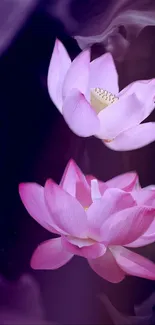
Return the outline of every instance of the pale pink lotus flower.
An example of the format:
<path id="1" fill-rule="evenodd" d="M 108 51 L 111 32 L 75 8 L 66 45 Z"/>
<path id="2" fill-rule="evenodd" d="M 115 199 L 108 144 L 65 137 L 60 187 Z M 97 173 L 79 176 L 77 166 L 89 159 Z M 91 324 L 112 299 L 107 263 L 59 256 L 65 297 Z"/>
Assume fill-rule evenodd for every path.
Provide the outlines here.
<path id="1" fill-rule="evenodd" d="M 95 179 L 90 176 L 87 179 L 72 160 L 67 166 L 59 185 L 50 180 L 47 181 L 44 187 L 34 183 L 19 184 L 19 192 L 23 203 L 29 213 L 38 223 L 51 232 L 60 236 L 47 241 L 38 246 L 33 255 L 31 261 L 31 267 L 34 269 L 57 269 L 64 265 L 71 260 L 74 255 L 85 257 L 93 270 L 103 278 L 111 282 L 116 283 L 122 281 L 126 275 L 132 275 L 155 280 L 155 264 L 143 257 L 127 249 L 125 246 L 130 245 L 141 237 L 147 230 L 154 220 L 155 213 L 155 209 L 142 203 L 138 204 L 130 192 L 122 189 L 125 188 L 134 191 L 137 183 L 136 175 L 132 173 L 128 173 L 113 179 L 105 183 L 100 183 Z M 137 190 L 143 195 L 143 189 Z M 119 186 L 119 178 L 120 180 L 120 189 Z"/>
<path id="2" fill-rule="evenodd" d="M 107 53 L 96 59 L 90 63 L 90 51 L 88 50 L 82 52 L 71 62 L 70 58 L 63 44 L 58 40 L 56 40 L 49 68 L 48 77 L 48 87 L 50 96 L 54 103 L 61 113 L 71 130 L 78 135 L 84 137 L 88 137 L 94 135 L 99 138 L 111 149 L 120 151 L 133 150 L 147 145 L 155 140 L 155 122 L 150 122 L 139 124 L 150 115 L 154 108 L 155 90 L 155 79 L 137 81 L 132 83 L 119 92 L 118 80 L 118 76 L 111 53 Z"/>
<path id="3" fill-rule="evenodd" d="M 100 298 L 106 308 L 108 312 L 110 317 L 115 325 L 147 325 L 151 324 L 153 325 L 155 322 L 155 314 L 154 310 L 155 302 L 155 292 L 153 292 L 147 299 L 140 304 L 134 306 L 134 311 L 135 315 L 134 316 L 128 315 L 126 315 L 117 310 L 113 305 L 106 295 L 102 293 L 100 296 Z"/>

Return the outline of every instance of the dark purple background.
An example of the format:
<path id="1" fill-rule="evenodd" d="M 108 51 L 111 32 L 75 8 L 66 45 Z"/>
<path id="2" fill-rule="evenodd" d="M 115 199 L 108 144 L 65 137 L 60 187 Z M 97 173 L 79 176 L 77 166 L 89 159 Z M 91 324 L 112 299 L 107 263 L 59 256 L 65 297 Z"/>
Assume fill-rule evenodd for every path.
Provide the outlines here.
<path id="1" fill-rule="evenodd" d="M 46 178 L 52 177 L 55 181 L 59 182 L 66 164 L 70 158 L 74 159 L 85 173 L 91 173 L 102 180 L 106 180 L 116 175 L 127 171 L 136 169 L 139 173 L 142 185 L 155 184 L 155 143 L 131 153 L 121 153 L 108 150 L 100 141 L 94 138 L 85 139 L 79 138 L 71 132 L 49 98 L 46 86 L 47 70 L 56 36 L 63 41 L 72 57 L 79 53 L 79 49 L 75 42 L 64 33 L 62 26 L 54 21 L 39 9 L 33 15 L 7 52 L 0 59 L 0 179 L 1 189 L 0 230 L 0 272 L 9 279 L 15 279 L 25 272 L 31 272 L 40 283 L 47 319 L 60 323 L 77 324 L 102 324 L 111 323 L 108 315 L 97 295 L 102 292 L 106 293 L 116 307 L 123 312 L 133 313 L 133 305 L 143 300 L 155 287 L 154 282 L 136 278 L 129 278 L 117 285 L 111 284 L 98 277 L 88 266 L 86 260 L 76 257 L 66 266 L 56 271 L 31 271 L 29 264 L 30 258 L 37 245 L 44 240 L 51 238 L 51 234 L 39 226 L 28 214 L 20 201 L 18 193 L 18 186 L 19 182 L 34 181 L 44 184 Z M 155 77 L 155 30 L 148 27 L 140 38 L 131 48 L 125 62 L 118 66 L 121 87 L 136 79 Z M 144 255 L 155 260 L 155 248 L 151 246 L 141 250 Z M 94 53 L 95 57 L 100 53 L 100 49 L 96 47 Z M 150 119 L 155 117 L 154 112 Z"/>

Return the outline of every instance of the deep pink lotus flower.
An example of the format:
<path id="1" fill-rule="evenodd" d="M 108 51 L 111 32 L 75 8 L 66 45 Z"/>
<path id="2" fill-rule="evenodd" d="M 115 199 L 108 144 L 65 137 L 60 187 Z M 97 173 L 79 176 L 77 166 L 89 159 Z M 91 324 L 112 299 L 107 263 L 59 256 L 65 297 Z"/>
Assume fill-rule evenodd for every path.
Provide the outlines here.
<path id="1" fill-rule="evenodd" d="M 90 63 L 90 54 L 89 50 L 84 51 L 71 62 L 68 54 L 62 43 L 58 39 L 56 41 L 49 68 L 48 79 L 48 85 L 49 93 L 55 105 L 63 115 L 66 122 L 73 132 L 80 136 L 86 137 L 94 135 L 99 138 L 110 148 L 114 150 L 123 151 L 136 149 L 147 145 L 155 140 L 155 123 L 151 122 L 139 124 L 148 117 L 154 108 L 155 90 L 155 79 L 138 81 L 132 83 L 120 92 L 119 91 L 117 72 L 111 54 L 107 53 L 96 59 Z"/>
<path id="2" fill-rule="evenodd" d="M 142 277 L 150 279 L 155 279 L 155 264 L 143 257 L 127 249 L 125 246 L 130 245 L 140 239 L 154 221 L 155 209 L 137 201 L 130 193 L 123 189 L 130 189 L 134 191 L 137 183 L 137 179 L 135 173 L 128 173 L 113 179 L 105 183 L 100 183 L 91 177 L 85 177 L 73 161 L 69 161 L 59 186 L 49 179 L 44 187 L 34 183 L 19 184 L 19 192 L 23 203 L 30 215 L 45 228 L 51 232 L 59 235 L 59 237 L 47 241 L 43 243 L 37 248 L 32 257 L 31 264 L 32 268 L 37 269 L 56 269 L 64 265 L 71 260 L 74 255 L 78 255 L 86 258 L 92 269 L 99 275 L 108 281 L 116 283 L 122 281 L 126 274 Z M 144 189 L 139 189 L 139 198 L 143 197 Z M 155 190 L 153 194 L 155 199 Z"/>

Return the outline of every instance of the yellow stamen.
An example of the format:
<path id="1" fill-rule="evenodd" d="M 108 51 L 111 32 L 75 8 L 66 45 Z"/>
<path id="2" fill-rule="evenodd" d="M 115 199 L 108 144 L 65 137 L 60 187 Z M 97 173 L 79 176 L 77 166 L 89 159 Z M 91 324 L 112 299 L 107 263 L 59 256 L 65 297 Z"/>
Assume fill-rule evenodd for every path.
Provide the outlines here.
<path id="1" fill-rule="evenodd" d="M 104 139 L 102 140 L 106 143 L 109 143 L 113 141 L 114 139 L 115 138 L 111 139 Z"/>
<path id="2" fill-rule="evenodd" d="M 95 110 L 97 114 L 105 108 L 110 105 L 118 101 L 119 98 L 114 95 L 108 91 L 105 90 L 101 88 L 93 88 L 95 89 L 91 89 L 91 104 L 94 109 Z"/>
<path id="3" fill-rule="evenodd" d="M 84 210 L 87 211 L 89 207 L 84 207 Z"/>

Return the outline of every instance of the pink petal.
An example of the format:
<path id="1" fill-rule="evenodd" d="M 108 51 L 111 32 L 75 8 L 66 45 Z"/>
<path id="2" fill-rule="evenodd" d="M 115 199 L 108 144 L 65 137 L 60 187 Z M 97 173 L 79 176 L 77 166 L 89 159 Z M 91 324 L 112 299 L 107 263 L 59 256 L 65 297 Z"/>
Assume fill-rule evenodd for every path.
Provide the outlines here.
<path id="1" fill-rule="evenodd" d="M 67 233 L 73 236 L 81 238 L 85 238 L 86 234 L 87 226 L 87 216 L 83 208 L 79 202 L 73 197 L 62 189 L 61 187 L 56 184 L 51 180 L 48 180 L 45 185 L 45 202 L 47 202 L 48 207 L 53 219 L 58 227 Z"/>
<path id="2" fill-rule="evenodd" d="M 67 165 L 60 183 L 63 189 L 73 196 L 76 197 L 79 202 L 85 207 L 89 206 L 92 202 L 91 197 L 90 188 L 83 173 L 82 173 L 80 169 L 73 160 L 70 160 L 68 164 Z"/>
<path id="3" fill-rule="evenodd" d="M 81 256 L 87 258 L 93 258 L 93 259 L 98 257 L 104 254 L 106 250 L 106 248 L 103 244 L 97 243 L 92 244 L 88 246 L 79 247 L 71 243 L 68 238 L 63 237 L 62 241 L 63 245 L 64 246 L 66 250 L 75 255 Z"/>
<path id="4" fill-rule="evenodd" d="M 138 182 L 138 176 L 137 174 L 133 172 L 128 172 L 130 173 L 124 173 L 126 174 L 119 175 L 106 182 L 106 185 L 109 187 L 115 188 L 119 188 L 125 191 L 129 192 L 133 190 L 136 186 Z"/>
<path id="5" fill-rule="evenodd" d="M 140 237 L 136 240 L 127 245 L 124 246 L 133 248 L 146 246 L 154 242 L 155 242 L 155 230 L 152 234 L 148 235 L 150 234 L 147 235 L 147 230 L 146 233 Z M 152 223 L 152 227 L 154 230 L 155 226 L 155 222 Z M 149 231 L 151 229 L 151 225 L 150 227 Z"/>
<path id="6" fill-rule="evenodd" d="M 100 121 L 100 129 L 98 133 L 96 134 L 99 138 L 108 140 L 112 140 L 122 132 L 137 125 L 142 121 L 143 117 L 143 106 L 140 101 L 139 102 L 137 98 L 134 94 L 127 97 L 120 99 L 115 103 L 107 107 L 101 111 L 98 115 L 98 117 Z"/>
<path id="7" fill-rule="evenodd" d="M 93 238 L 100 241 L 104 240 L 103 233 L 102 235 L 103 230 L 101 231 L 102 227 L 102 225 L 104 230 L 104 225 L 107 219 L 109 220 L 110 216 L 114 213 L 124 209 L 126 209 L 135 205 L 136 204 L 130 193 L 124 192 L 118 189 L 109 189 L 107 190 L 106 190 L 102 198 L 98 200 L 94 201 L 87 211 L 88 222 L 89 228 L 89 237 Z M 109 233 L 109 228 L 108 230 L 108 235 Z"/>
<path id="8" fill-rule="evenodd" d="M 97 242 L 92 239 L 87 237 L 88 238 L 80 238 L 69 236 L 63 236 L 62 239 L 63 240 L 68 242 L 80 248 L 84 247 L 91 246 Z"/>
<path id="9" fill-rule="evenodd" d="M 155 190 L 155 185 L 151 184 L 153 185 L 149 185 L 144 188 L 145 189 L 151 190 Z"/>
<path id="10" fill-rule="evenodd" d="M 71 64 L 71 61 L 67 52 L 63 44 L 58 40 L 56 40 L 52 56 L 49 67 L 47 84 L 48 82 L 48 90 L 51 98 L 57 108 L 62 112 L 62 101 L 63 103 L 62 96 L 62 87 L 64 80 L 66 74 Z"/>
<path id="11" fill-rule="evenodd" d="M 31 266 L 33 269 L 48 270 L 48 269 L 52 270 L 57 269 L 61 267 L 71 260 L 70 259 L 74 256 L 70 252 L 66 251 L 61 242 L 61 237 L 57 238 L 46 241 L 39 245 L 33 254 L 31 261 Z"/>
<path id="12" fill-rule="evenodd" d="M 46 229 L 54 233 L 60 233 L 60 229 L 54 224 L 52 219 L 45 202 L 44 197 L 44 188 L 41 186 L 35 183 L 21 183 L 19 186 L 19 191 L 20 197 L 26 209 L 31 216 L 32 217 L 42 226 Z"/>
<path id="13" fill-rule="evenodd" d="M 134 150 L 145 146 L 154 141 L 155 141 L 155 123 L 153 122 L 147 122 L 149 123 L 144 123 L 131 129 L 126 131 L 115 138 L 115 140 L 109 143 L 105 143 L 105 145 L 109 147 L 110 149 L 118 151 L 125 151 Z"/>
<path id="14" fill-rule="evenodd" d="M 89 185 L 90 187 L 91 185 L 91 180 L 92 180 L 96 178 L 92 175 L 87 175 L 85 176 L 87 181 Z"/>
<path id="15" fill-rule="evenodd" d="M 117 263 L 123 271 L 130 275 L 136 276 L 152 280 L 155 280 L 155 264 L 151 261 L 123 247 L 115 247 L 111 249 L 112 253 L 113 254 L 115 258 Z"/>
<path id="16" fill-rule="evenodd" d="M 132 191 L 132 195 L 136 201 L 138 205 L 143 205 L 154 206 L 155 208 L 155 190 L 151 190 L 143 188 L 144 189 L 136 190 Z"/>
<path id="17" fill-rule="evenodd" d="M 106 183 L 107 182 L 104 182 L 98 181 L 99 185 L 99 189 L 102 196 L 103 196 L 104 192 L 108 189 L 108 187 Z"/>
<path id="18" fill-rule="evenodd" d="M 85 94 L 88 87 L 89 76 L 90 72 L 90 52 L 91 51 L 87 50 L 85 51 L 84 51 L 77 56 L 72 63 L 66 75 L 63 86 L 63 96 L 64 98 L 69 95 L 71 90 L 74 88 L 78 89 L 81 93 Z"/>
<path id="19" fill-rule="evenodd" d="M 154 109 L 155 93 L 155 79 L 150 79 L 152 80 L 143 80 L 137 81 L 132 83 L 126 87 L 120 92 L 119 96 L 127 96 L 132 94 L 135 93 L 137 97 L 141 102 L 145 104 L 145 107 L 143 119 L 150 115 L 151 111 Z"/>
<path id="20" fill-rule="evenodd" d="M 92 61 L 90 65 L 90 88 L 94 88 L 98 87 L 108 91 L 116 95 L 117 95 L 119 91 L 118 80 L 118 76 L 116 68 L 111 54 L 107 53 Z"/>
<path id="21" fill-rule="evenodd" d="M 134 197 L 138 204 L 139 205 L 145 205 L 155 207 L 155 191 L 153 190 L 147 190 L 143 189 L 141 190 L 132 192 L 132 196 Z M 139 247 L 147 245 L 154 242 L 155 240 L 155 220 L 153 220 L 149 227 L 143 235 L 135 241 L 126 246 L 130 247 Z"/>
<path id="22" fill-rule="evenodd" d="M 122 281 L 125 277 L 125 273 L 120 269 L 109 249 L 107 249 L 106 253 L 102 256 L 96 259 L 89 259 L 88 261 L 91 268 L 100 276 L 106 280 L 113 283 L 117 283 Z"/>
<path id="23" fill-rule="evenodd" d="M 76 134 L 80 136 L 87 137 L 93 135 L 98 131 L 100 123 L 98 118 L 96 114 L 82 93 L 81 94 L 78 90 L 74 89 L 64 102 L 63 109 L 63 115 L 66 122 L 72 131 Z"/>
<path id="24" fill-rule="evenodd" d="M 151 223 L 154 219 L 155 213 L 155 209 L 154 209 L 150 207 L 143 207 L 135 206 L 118 212 L 110 216 L 105 222 L 101 228 L 101 232 L 103 240 L 104 243 L 109 245 L 126 245 L 134 241 L 142 235 L 147 230 Z"/>
<path id="25" fill-rule="evenodd" d="M 99 190 L 101 194 L 102 196 L 108 187 L 105 182 L 103 182 L 99 180 L 97 180 L 99 186 Z M 96 179 L 93 177 L 95 176 L 89 175 L 87 175 L 86 178 L 87 181 L 90 187 L 91 187 L 91 181 Z"/>

